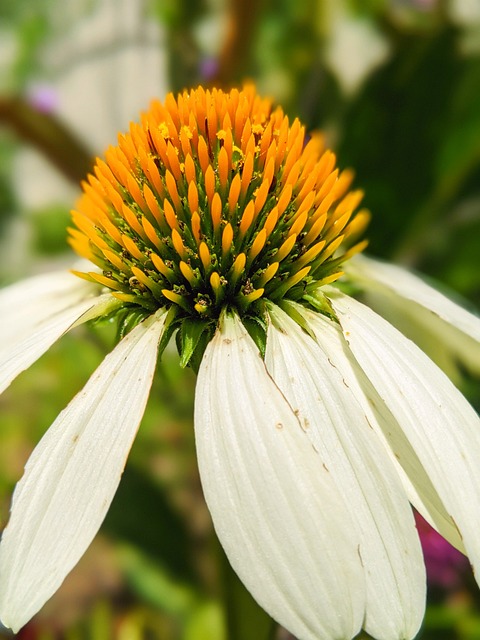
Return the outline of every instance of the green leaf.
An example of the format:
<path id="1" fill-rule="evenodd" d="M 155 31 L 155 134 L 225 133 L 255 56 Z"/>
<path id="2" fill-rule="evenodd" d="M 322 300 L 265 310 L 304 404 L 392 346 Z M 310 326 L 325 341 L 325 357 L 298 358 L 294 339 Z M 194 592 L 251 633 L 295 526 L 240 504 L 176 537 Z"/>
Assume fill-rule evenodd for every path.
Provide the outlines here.
<path id="1" fill-rule="evenodd" d="M 118 555 L 120 563 L 129 583 L 139 595 L 153 605 L 163 610 L 169 615 L 181 619 L 187 618 L 196 605 L 199 595 L 194 587 L 173 577 L 160 565 L 154 562 L 138 548 L 128 545 L 123 545 L 118 548 Z"/>
<path id="2" fill-rule="evenodd" d="M 227 640 L 224 616 L 222 609 L 217 602 L 210 601 L 201 604 L 195 609 L 186 625 L 183 638 L 185 640 Z"/>
<path id="3" fill-rule="evenodd" d="M 401 249 L 404 253 L 420 230 L 420 218 L 423 230 L 430 228 L 445 212 L 440 206 L 430 207 L 433 192 L 438 188 L 438 178 L 434 168 L 445 139 L 453 100 L 465 66 L 461 57 L 453 55 L 457 42 L 457 32 L 452 28 L 444 28 L 427 35 L 395 33 L 395 47 L 390 61 L 375 73 L 356 99 L 352 101 L 341 125 L 343 130 L 339 154 L 339 165 L 354 167 L 357 173 L 356 184 L 366 191 L 364 205 L 373 212 L 373 220 L 368 232 L 372 254 L 390 257 Z"/>
<path id="4" fill-rule="evenodd" d="M 103 526 L 103 530 L 115 538 L 129 543 L 140 549 L 150 560 L 164 567 L 168 574 L 191 582 L 196 582 L 196 575 L 190 552 L 190 543 L 184 522 L 172 508 L 162 488 L 158 486 L 145 474 L 130 463 L 126 469 Z"/>

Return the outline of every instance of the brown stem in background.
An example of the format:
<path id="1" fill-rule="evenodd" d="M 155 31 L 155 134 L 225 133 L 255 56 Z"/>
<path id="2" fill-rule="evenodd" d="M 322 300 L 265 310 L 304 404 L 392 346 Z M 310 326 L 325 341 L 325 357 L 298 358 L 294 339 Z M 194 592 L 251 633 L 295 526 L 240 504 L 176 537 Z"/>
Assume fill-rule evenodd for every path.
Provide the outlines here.
<path id="1" fill-rule="evenodd" d="M 218 86 L 228 86 L 242 79 L 243 71 L 250 56 L 252 43 L 259 13 L 263 3 L 262 0 L 230 0 L 228 21 L 225 40 L 219 55 L 218 68 L 214 76 L 210 83 Z"/>
<path id="2" fill-rule="evenodd" d="M 37 110 L 21 97 L 14 96 L 12 97 L 0 97 L 0 123 L 14 130 L 21 139 L 33 145 L 54 164 L 61 173 L 76 184 L 82 180 L 91 169 L 93 162 L 93 156 L 89 151 L 64 124 L 59 121 L 54 115 Z"/>

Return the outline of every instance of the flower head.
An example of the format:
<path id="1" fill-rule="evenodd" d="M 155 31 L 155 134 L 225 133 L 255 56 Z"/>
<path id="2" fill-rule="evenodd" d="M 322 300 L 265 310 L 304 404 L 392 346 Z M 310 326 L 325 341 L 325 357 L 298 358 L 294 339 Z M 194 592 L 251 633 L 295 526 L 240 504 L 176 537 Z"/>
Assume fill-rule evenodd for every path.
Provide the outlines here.
<path id="1" fill-rule="evenodd" d="M 291 125 L 280 107 L 274 109 L 270 101 L 257 96 L 252 86 L 242 91 L 197 90 L 174 97 L 170 93 L 164 104 L 154 102 L 139 124 L 132 124 L 129 133 L 119 138 L 119 146 L 106 151 L 106 162 L 98 159 L 93 173 L 83 185 L 84 193 L 72 215 L 75 228 L 70 229 L 70 242 L 75 251 L 102 270 L 76 274 L 110 289 L 115 298 L 148 312 L 173 306 L 178 318 L 204 322 L 213 328 L 225 306 L 242 316 L 255 317 L 262 313 L 264 300 L 298 299 L 322 284 L 333 282 L 341 276 L 340 264 L 367 244 L 363 241 L 346 251 L 341 249 L 366 226 L 369 217 L 365 210 L 353 215 L 362 197 L 361 191 L 347 192 L 353 176 L 349 170 L 339 174 L 332 151 L 324 150 L 321 135 L 315 134 L 306 142 L 305 129 L 296 118 Z"/>
<path id="2" fill-rule="evenodd" d="M 352 174 L 335 170 L 335 157 L 315 134 L 306 142 L 304 128 L 248 88 L 242 91 L 196 90 L 158 102 L 97 162 L 73 217 L 70 241 L 75 250 L 94 265 L 66 273 L 41 276 L 6 289 L 0 296 L 0 317 L 11 316 L 10 330 L 0 334 L 0 388 L 4 388 L 69 328 L 97 316 L 117 316 L 123 338 L 47 432 L 32 455 L 14 495 L 11 518 L 0 543 L 0 620 L 17 630 L 49 599 L 94 537 L 111 502 L 145 407 L 158 354 L 176 331 L 182 363 L 198 370 L 195 410 L 195 432 L 202 485 L 215 527 L 233 568 L 266 611 L 301 640 L 351 638 L 363 627 L 376 639 L 414 638 L 422 621 L 425 596 L 425 571 L 410 503 L 480 570 L 480 426 L 478 416 L 449 380 L 421 350 L 375 312 L 345 292 L 355 292 L 374 302 L 391 296 L 406 310 L 420 309 L 421 323 L 433 310 L 436 330 L 452 353 L 461 336 L 457 357 L 480 355 L 480 321 L 407 272 L 356 255 L 367 243 L 355 241 L 370 218 L 365 211 L 356 212 L 362 193 L 349 190 Z"/>

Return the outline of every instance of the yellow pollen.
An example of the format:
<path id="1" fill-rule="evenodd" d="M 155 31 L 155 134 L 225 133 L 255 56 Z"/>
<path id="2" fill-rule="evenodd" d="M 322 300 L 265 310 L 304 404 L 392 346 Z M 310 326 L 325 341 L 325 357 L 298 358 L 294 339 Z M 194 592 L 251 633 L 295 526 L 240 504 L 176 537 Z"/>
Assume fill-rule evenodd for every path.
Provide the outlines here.
<path id="1" fill-rule="evenodd" d="M 164 139 L 167 139 L 169 137 L 169 133 L 167 125 L 164 123 L 163 123 L 159 126 L 159 130 L 161 137 L 162 135 Z"/>
<path id="2" fill-rule="evenodd" d="M 190 140 L 194 137 L 193 136 L 192 132 L 189 127 L 184 125 L 184 126 L 181 127 L 181 132 L 183 136 Z"/>

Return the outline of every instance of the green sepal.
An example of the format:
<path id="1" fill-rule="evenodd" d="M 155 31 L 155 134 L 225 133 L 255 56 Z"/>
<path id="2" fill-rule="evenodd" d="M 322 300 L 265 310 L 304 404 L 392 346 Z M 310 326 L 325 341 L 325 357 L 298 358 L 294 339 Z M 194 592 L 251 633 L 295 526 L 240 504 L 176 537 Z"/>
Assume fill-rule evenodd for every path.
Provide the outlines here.
<path id="1" fill-rule="evenodd" d="M 120 311 L 116 317 L 118 323 L 117 326 L 116 338 L 117 342 L 123 339 L 127 334 L 147 317 L 151 314 L 142 307 L 137 306 L 126 308 Z"/>
<path id="2" fill-rule="evenodd" d="M 173 334 L 178 327 L 178 315 L 179 313 L 177 305 L 172 305 L 167 312 L 167 316 L 162 334 L 160 339 L 158 353 L 158 358 L 160 359 L 163 352 L 167 346 Z"/>
<path id="3" fill-rule="evenodd" d="M 193 371 L 197 374 L 202 360 L 203 356 L 208 344 L 212 339 L 216 329 L 216 324 L 213 322 L 209 322 L 201 334 L 189 360 L 188 364 Z"/>
<path id="4" fill-rule="evenodd" d="M 307 320 L 303 315 L 301 311 L 301 303 L 296 303 L 287 299 L 283 299 L 276 304 L 309 335 L 314 339 L 316 339 L 314 334 L 311 329 Z"/>
<path id="5" fill-rule="evenodd" d="M 90 322 L 94 325 L 96 324 L 100 324 L 104 321 L 111 321 L 119 312 L 124 306 L 122 302 L 109 294 L 103 294 L 98 299 L 94 306 L 82 315 L 74 324 L 72 328 L 83 323 Z"/>
<path id="6" fill-rule="evenodd" d="M 250 336 L 252 338 L 259 350 L 262 358 L 265 358 L 267 334 L 267 325 L 264 319 L 260 316 L 249 316 L 242 318 L 242 322 Z"/>
<path id="7" fill-rule="evenodd" d="M 326 316 L 332 320 L 338 323 L 338 318 L 327 296 L 319 289 L 318 289 L 310 293 L 304 295 L 303 299 L 309 304 L 317 311 Z"/>
<path id="8" fill-rule="evenodd" d="M 202 320 L 189 318 L 185 318 L 181 323 L 180 329 L 177 335 L 177 345 L 179 349 L 180 357 L 180 365 L 183 369 L 189 364 L 200 342 L 202 335 L 208 328 L 208 326 L 212 324 L 211 320 Z"/>

